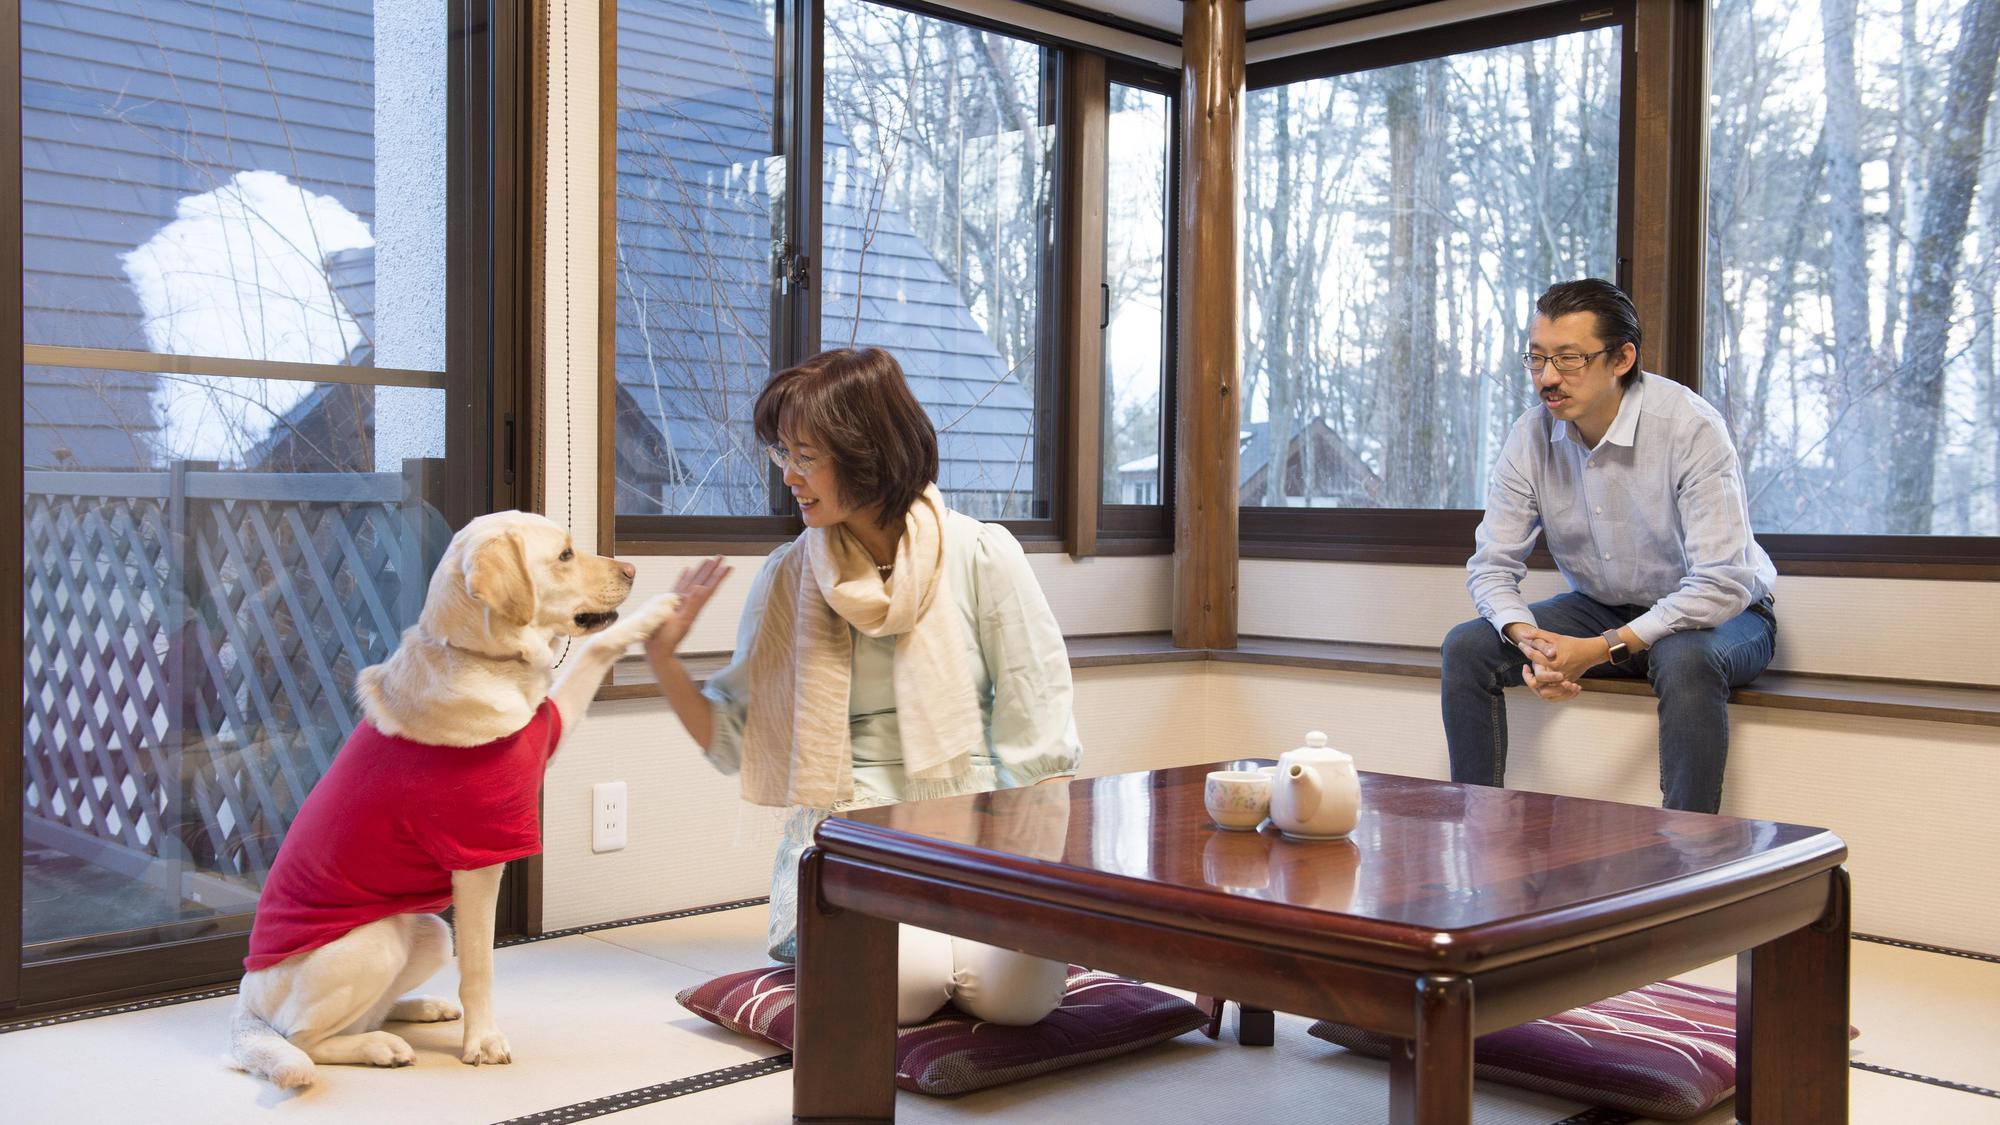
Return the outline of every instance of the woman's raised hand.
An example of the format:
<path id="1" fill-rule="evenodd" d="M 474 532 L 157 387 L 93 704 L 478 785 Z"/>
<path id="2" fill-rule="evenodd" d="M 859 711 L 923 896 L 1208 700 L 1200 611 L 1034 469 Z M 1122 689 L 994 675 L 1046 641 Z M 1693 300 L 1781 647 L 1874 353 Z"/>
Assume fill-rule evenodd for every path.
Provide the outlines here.
<path id="1" fill-rule="evenodd" d="M 646 646 L 649 659 L 663 659 L 673 656 L 690 630 L 704 605 L 734 569 L 726 564 L 722 556 L 718 555 L 703 560 L 697 567 L 682 570 L 673 590 L 681 599 L 678 609 L 649 639 Z"/>

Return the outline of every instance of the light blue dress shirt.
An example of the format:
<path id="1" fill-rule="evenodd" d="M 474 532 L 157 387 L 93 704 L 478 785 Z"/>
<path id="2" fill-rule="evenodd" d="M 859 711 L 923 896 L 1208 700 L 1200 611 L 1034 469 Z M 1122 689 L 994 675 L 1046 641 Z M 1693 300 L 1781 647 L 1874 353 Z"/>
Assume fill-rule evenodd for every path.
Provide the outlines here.
<path id="1" fill-rule="evenodd" d="M 1772 592 L 1776 576 L 1772 561 L 1753 538 L 1740 465 L 1721 415 L 1687 387 L 1649 372 L 1626 389 L 1612 424 L 1595 448 L 1585 448 L 1575 430 L 1539 404 L 1516 420 L 1501 451 L 1468 569 L 1468 589 L 1480 614 L 1496 628 L 1535 620 L 1519 590 L 1536 536 L 1545 531 L 1557 567 L 1573 589 L 1605 605 L 1648 605 L 1628 626 L 1648 647 L 1673 632 L 1719 626 Z"/>

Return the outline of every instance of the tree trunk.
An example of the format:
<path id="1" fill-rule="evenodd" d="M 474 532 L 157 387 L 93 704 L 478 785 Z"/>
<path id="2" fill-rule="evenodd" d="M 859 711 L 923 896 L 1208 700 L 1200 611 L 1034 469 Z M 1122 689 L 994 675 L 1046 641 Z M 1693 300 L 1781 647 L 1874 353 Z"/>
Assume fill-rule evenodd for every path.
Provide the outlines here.
<path id="1" fill-rule="evenodd" d="M 1896 126 L 1887 161 L 1888 181 L 1888 204 L 1885 227 L 1888 238 L 1888 259 L 1883 278 L 1885 284 L 1881 338 L 1884 354 L 1894 354 L 1897 345 L 1902 299 L 1899 288 L 1908 246 L 1907 229 L 1913 203 L 1908 185 L 1921 179 L 1921 169 L 1912 167 L 1912 153 L 1921 153 L 1919 107 L 1927 102 L 1927 92 L 1923 87 L 1923 46 L 1917 34 L 1916 0 L 1902 0 L 1900 19 L 1902 53 L 1897 65 L 1897 99 Z"/>
<path id="2" fill-rule="evenodd" d="M 1288 332 L 1301 264 L 1290 230 L 1298 162 L 1292 129 L 1290 92 L 1281 88 L 1277 93 L 1273 119 L 1275 168 L 1274 195 L 1268 213 L 1271 221 L 1270 250 L 1273 268 L 1262 296 L 1264 329 L 1264 372 L 1269 381 L 1266 439 L 1270 457 L 1261 502 L 1270 506 L 1283 506 L 1285 493 L 1285 466 L 1292 436 L 1300 429 L 1295 391 L 1300 374 L 1296 369 Z"/>
<path id="3" fill-rule="evenodd" d="M 1957 269 L 1978 177 L 1982 143 L 2000 49 L 2000 0 L 1969 0 L 1962 14 L 1958 43 L 1953 53 L 1941 125 L 1933 157 L 1919 235 L 1914 249 L 1903 363 L 1896 384 L 1893 437 L 1890 447 L 1889 532 L 1924 535 L 1931 532 L 1936 451 L 1942 420 L 1944 369 Z"/>
<path id="4" fill-rule="evenodd" d="M 1750 393 L 1749 418 L 1737 443 L 1746 480 L 1752 480 L 1763 437 L 1768 431 L 1768 406 L 1775 365 L 1784 349 L 1783 334 L 1789 323 L 1788 318 L 1775 311 L 1767 316 L 1758 369 Z M 1800 207 L 1793 216 L 1779 263 L 1772 272 L 1768 290 L 1770 306 L 1773 310 L 1787 310 L 1796 296 L 1800 261 L 1803 256 L 1808 210 Z M 1825 134 L 1824 129 L 1807 161 L 1804 198 L 1810 199 L 1818 197 L 1825 166 Z M 1753 520 L 1756 491 L 1752 485 Z"/>
<path id="5" fill-rule="evenodd" d="M 1386 423 L 1384 475 L 1392 504 L 1425 508 L 1435 504 L 1435 448 L 1438 444 L 1436 372 L 1436 214 L 1440 84 L 1439 63 L 1399 67 L 1387 75 L 1386 106 L 1390 145 L 1389 356 L 1385 374 L 1390 393 L 1379 399 Z"/>
<path id="6" fill-rule="evenodd" d="M 1860 171 L 1861 106 L 1856 74 L 1854 39 L 1858 0 L 1821 0 L 1823 59 L 1826 82 L 1826 180 L 1830 241 L 1826 276 L 1832 300 L 1834 342 L 1832 379 L 1826 401 L 1831 426 L 1837 427 L 1828 439 L 1834 464 L 1836 485 L 1847 502 L 1834 506 L 1838 512 L 1860 513 L 1879 501 L 1879 492 L 1868 479 L 1878 444 L 1868 432 L 1869 410 L 1858 406 L 1876 381 L 1867 286 L 1869 277 Z M 1870 529 L 1876 521 L 1864 519 L 1859 530 Z"/>
<path id="7" fill-rule="evenodd" d="M 1409 394 L 1415 445 L 1410 481 L 1418 507 L 1433 508 L 1446 506 L 1448 439 L 1444 414 L 1438 317 L 1439 299 L 1439 260 L 1441 243 L 1446 124 L 1444 114 L 1447 63 L 1440 59 L 1421 63 L 1421 98 L 1413 221 L 1413 360 Z"/>
<path id="8" fill-rule="evenodd" d="M 1996 289 L 2000 289 L 2000 184 L 1987 183 L 1981 192 L 1980 245 L 1985 280 L 1974 286 L 1975 336 L 1971 347 L 1978 389 L 1984 400 L 1983 425 L 1974 427 L 1973 526 L 1964 530 L 1969 534 L 2000 534 L 2000 323 L 1996 323 Z M 2000 153 L 2000 114 L 1989 113 L 1986 129 L 1985 152 Z M 1983 468 L 1985 480 L 1979 480 Z"/>

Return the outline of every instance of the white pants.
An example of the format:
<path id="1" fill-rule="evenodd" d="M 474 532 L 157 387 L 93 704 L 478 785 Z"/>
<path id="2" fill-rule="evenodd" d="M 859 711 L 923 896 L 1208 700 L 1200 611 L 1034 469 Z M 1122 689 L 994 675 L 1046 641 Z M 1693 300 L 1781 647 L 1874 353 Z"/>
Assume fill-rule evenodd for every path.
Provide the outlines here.
<path id="1" fill-rule="evenodd" d="M 927 1021 L 949 1002 L 978 1019 L 1002 1025 L 1029 1025 L 1040 1021 L 1063 1001 L 1068 965 L 906 925 L 899 925 L 898 1026 L 910 1026 Z"/>

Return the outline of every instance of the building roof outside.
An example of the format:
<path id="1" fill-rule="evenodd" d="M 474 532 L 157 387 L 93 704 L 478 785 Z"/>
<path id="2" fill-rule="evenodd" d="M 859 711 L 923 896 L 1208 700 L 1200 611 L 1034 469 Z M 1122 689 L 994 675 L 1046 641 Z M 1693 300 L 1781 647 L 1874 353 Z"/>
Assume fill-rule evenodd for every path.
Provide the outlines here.
<path id="1" fill-rule="evenodd" d="M 243 171 L 268 170 L 372 225 L 374 202 L 373 0 L 325 0 L 270 6 L 227 0 L 158 0 L 136 13 L 109 0 L 23 0 L 24 321 L 28 343 L 148 351 L 147 322 L 125 259 L 175 219 L 188 199 L 225 188 Z M 738 73 L 767 74 L 772 44 L 756 8 L 746 0 L 713 0 L 704 8 L 632 5 L 620 13 L 619 299 L 625 325 L 637 324 L 635 295 L 645 294 L 648 332 L 620 331 L 616 378 L 646 424 L 664 430 L 663 449 L 708 487 L 763 489 L 763 463 L 748 434 L 749 404 L 768 373 L 771 183 L 782 178 L 769 150 L 769 99 L 740 88 Z M 895 351 L 944 436 L 941 482 L 947 490 L 1018 489 L 1032 469 L 1033 394 L 1010 374 L 951 282 L 900 214 L 867 215 L 851 201 L 872 197 L 871 184 L 851 181 L 854 191 L 824 207 L 826 324 L 853 323 L 853 341 Z M 136 373 L 30 368 L 26 375 L 28 464 L 35 468 L 138 468 L 160 463 L 161 376 Z M 322 257 L 331 292 L 362 332 L 346 363 L 372 364 L 373 249 L 362 246 Z M 306 415 L 335 401 L 348 413 L 358 404 L 319 387 L 244 443 L 247 464 L 316 425 Z M 829 128 L 829 167 L 841 163 L 845 140 Z"/>

